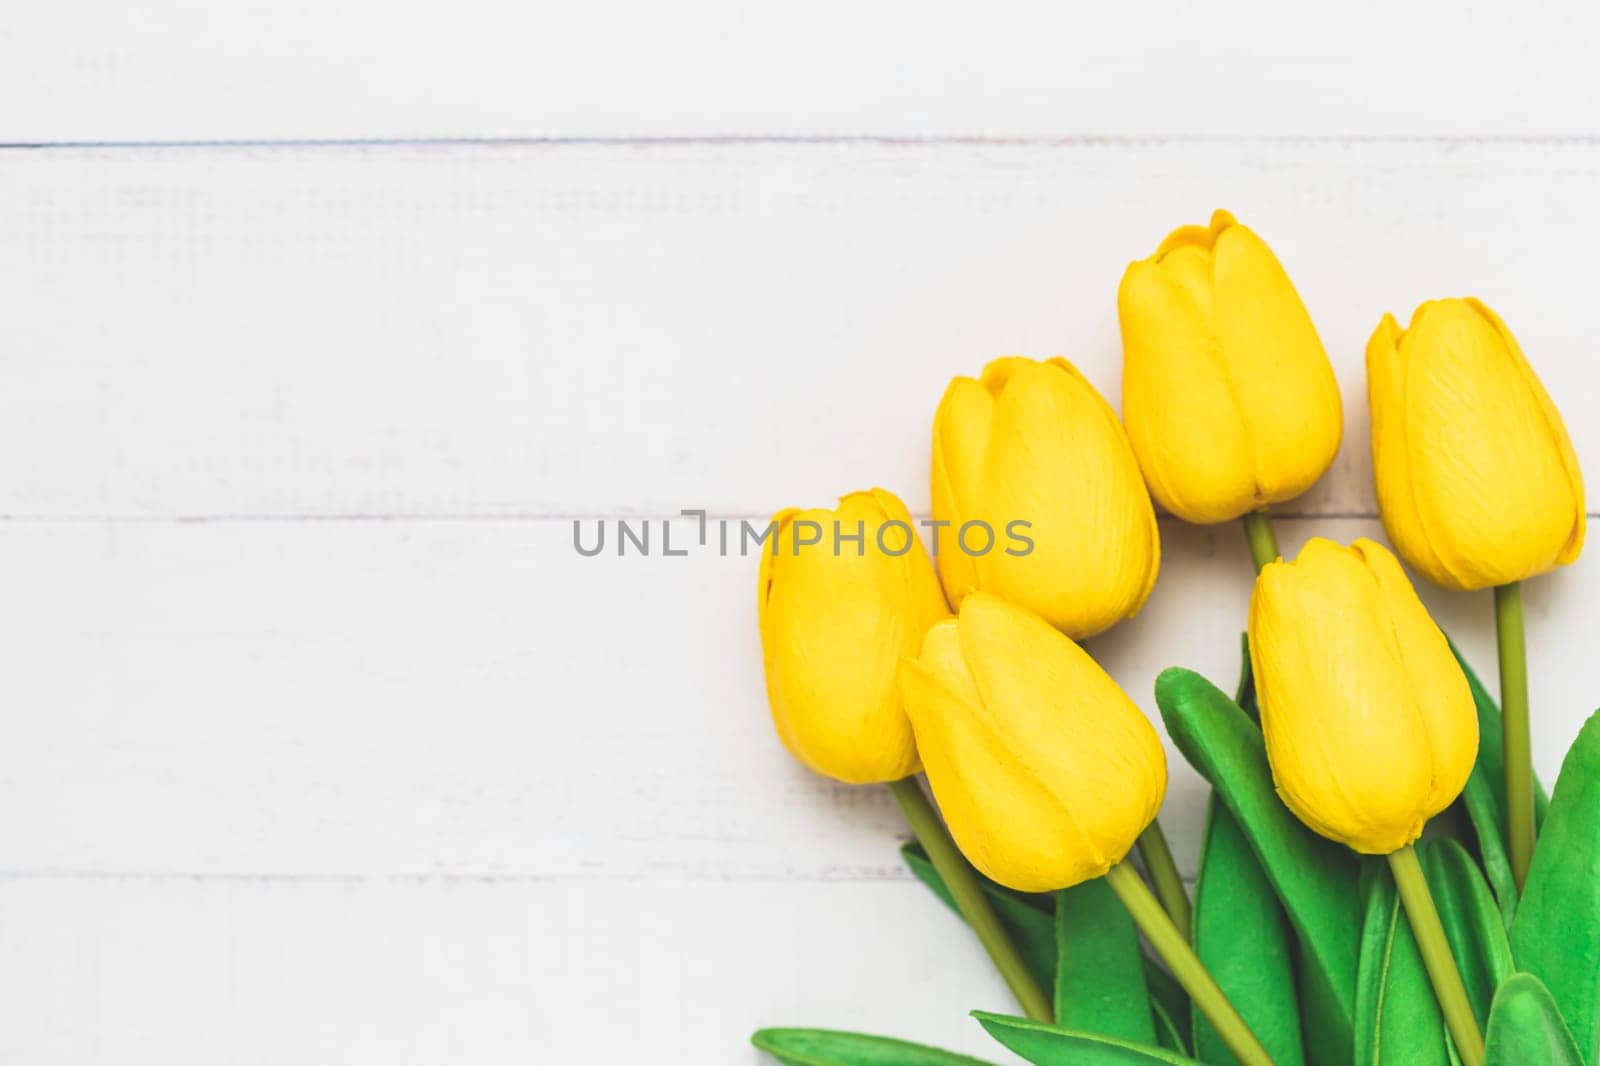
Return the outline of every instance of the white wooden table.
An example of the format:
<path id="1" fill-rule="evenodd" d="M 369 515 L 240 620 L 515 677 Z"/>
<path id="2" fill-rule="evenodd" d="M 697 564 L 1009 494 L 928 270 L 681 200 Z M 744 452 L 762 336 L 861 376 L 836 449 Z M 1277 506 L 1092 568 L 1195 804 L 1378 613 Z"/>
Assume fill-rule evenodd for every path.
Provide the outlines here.
<path id="1" fill-rule="evenodd" d="M 964 1011 L 1007 1004 L 974 945 L 896 861 L 902 827 L 885 794 L 821 782 L 790 763 L 769 731 L 759 673 L 752 559 L 578 556 L 572 521 L 663 519 L 686 507 L 751 518 L 877 482 L 926 510 L 927 423 L 945 381 L 1001 353 L 1068 354 L 1114 399 L 1120 368 L 1113 293 L 1121 270 L 1175 225 L 1227 205 L 1274 243 L 1310 306 L 1345 387 L 1348 440 L 1334 470 L 1279 528 L 1288 550 L 1312 534 L 1375 535 L 1361 350 L 1378 317 L 1436 295 L 1478 293 L 1506 315 L 1562 408 L 1592 479 L 1600 469 L 1593 253 L 1600 244 L 1600 85 L 1590 53 L 1600 20 L 1593 4 L 1504 11 L 1453 2 L 1305 10 L 1254 2 L 936 11 L 926 5 L 568 4 L 81 1 L 19 7 L 0 31 L 0 415 L 0 1062 L 22 1064 L 755 1063 L 747 1032 L 781 1022 L 863 1028 L 964 1048 L 1003 1062 Z M 1176 662 L 1233 684 L 1250 570 L 1240 532 L 1163 523 L 1163 576 L 1145 613 L 1091 647 L 1145 708 L 1158 669 Z M 1592 557 L 1528 588 L 1538 764 L 1547 779 L 1600 693 L 1593 653 L 1600 571 Z M 1489 599 L 1427 591 L 1437 615 L 1494 684 Z M 1204 788 L 1175 754 L 1165 824 L 1192 869 Z"/>

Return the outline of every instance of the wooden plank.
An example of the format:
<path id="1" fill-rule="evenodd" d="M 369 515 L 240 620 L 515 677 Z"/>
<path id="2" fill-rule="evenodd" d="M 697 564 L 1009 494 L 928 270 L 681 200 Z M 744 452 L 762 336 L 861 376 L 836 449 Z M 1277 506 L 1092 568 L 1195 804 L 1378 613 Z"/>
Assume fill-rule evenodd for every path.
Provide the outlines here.
<path id="1" fill-rule="evenodd" d="M 1262 0 L 1195 5 L 1177 0 L 1089 7 L 1007 2 L 972 11 L 896 1 L 868 6 L 823 0 L 790 17 L 722 0 L 660 6 L 613 1 L 581 5 L 508 5 L 489 0 L 436 4 L 293 0 L 268 7 L 217 7 L 192 0 L 158 0 L 135 8 L 105 0 L 41 6 L 0 41 L 0 98 L 19 104 L 5 109 L 0 136 L 7 141 L 745 135 L 843 135 L 1029 137 L 1136 135 L 1594 136 L 1597 81 L 1588 46 L 1600 30 L 1594 6 L 1576 3 L 1498 9 L 1430 1 L 1401 6 L 1361 0 L 1315 22 Z"/>
<path id="2" fill-rule="evenodd" d="M 752 1029 L 772 1024 L 812 1024 L 892 1033 L 980 1053 L 992 1062 L 1011 1063 L 966 1014 L 973 1008 L 1008 1009 L 1007 995 L 972 937 L 918 884 L 715 882 L 638 884 L 595 882 L 337 882 L 0 878 L 0 992 L 13 1007 L 0 1039 L 3 1061 L 104 1066 L 157 1062 L 171 1066 L 261 1066 L 284 1063 L 484 1064 L 649 1061 L 756 1065 L 762 1061 L 746 1042 Z"/>
<path id="3" fill-rule="evenodd" d="M 1569 418 L 1581 459 L 1600 469 L 1600 423 L 1576 416 L 1599 403 L 1582 256 L 1600 243 L 1600 144 L 1294 143 L 1245 144 L 815 145 L 51 151 L 0 155 L 0 292 L 9 293 L 0 410 L 0 513 L 20 516 L 673 514 L 688 506 L 749 515 L 879 482 L 925 510 L 928 421 L 946 380 L 1004 352 L 1067 353 L 1113 398 L 1121 373 L 1114 296 L 1121 270 L 1172 227 L 1226 203 L 1270 238 L 1298 281 L 1344 383 L 1348 440 L 1331 474 L 1295 508 L 1305 513 L 1372 514 L 1362 350 L 1380 315 L 1440 294 L 1479 293 L 1506 315 Z"/>
<path id="4" fill-rule="evenodd" d="M 781 750 L 766 715 L 754 616 L 755 561 L 698 550 L 685 557 L 576 556 L 567 521 L 0 523 L 0 645 L 10 649 L 0 688 L 9 723 L 0 768 L 0 854 L 8 871 L 93 875 L 478 876 L 563 881 L 869 881 L 905 879 L 895 849 L 905 826 L 882 790 L 841 786 L 806 773 Z M 1154 676 L 1170 664 L 1191 666 L 1232 687 L 1249 587 L 1249 565 L 1238 529 L 1200 530 L 1165 522 L 1163 575 L 1145 612 L 1090 648 L 1148 712 Z M 1596 610 L 1596 568 L 1587 561 L 1528 588 L 1537 763 L 1549 780 L 1594 699 L 1580 663 Z M 1163 818 L 1186 870 L 1196 856 L 1206 788 L 1170 750 L 1171 788 Z M 1427 592 L 1441 619 L 1493 683 L 1489 599 Z M 1286 551 L 1315 531 L 1344 540 L 1379 531 L 1372 520 L 1315 519 L 1282 524 Z M 694 542 L 686 523 L 673 539 Z"/>

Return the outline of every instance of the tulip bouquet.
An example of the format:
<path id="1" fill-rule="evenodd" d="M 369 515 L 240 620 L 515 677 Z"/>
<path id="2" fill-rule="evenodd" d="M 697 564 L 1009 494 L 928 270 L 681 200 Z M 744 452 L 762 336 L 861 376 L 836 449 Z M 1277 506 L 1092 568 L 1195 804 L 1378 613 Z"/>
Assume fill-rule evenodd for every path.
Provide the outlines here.
<path id="1" fill-rule="evenodd" d="M 916 838 L 901 850 L 912 872 L 967 923 L 1010 988 L 1020 1013 L 974 1012 L 998 1042 L 1034 1064 L 1592 1064 L 1600 1053 L 1600 715 L 1582 728 L 1549 799 L 1532 774 L 1520 583 L 1577 558 L 1586 528 L 1582 481 L 1563 422 L 1503 321 L 1476 299 L 1424 303 L 1404 330 L 1386 314 L 1366 351 L 1377 492 L 1387 537 L 1415 573 L 1454 590 L 1493 589 L 1500 657 L 1499 707 L 1428 614 L 1399 559 L 1378 542 L 1311 539 L 1292 561 L 1279 556 L 1268 508 L 1304 493 L 1330 465 L 1343 436 L 1339 388 L 1310 317 L 1272 251 L 1250 230 L 1219 211 L 1208 227 L 1182 227 L 1125 273 L 1117 301 L 1124 345 L 1122 420 L 1070 362 L 1005 358 L 950 384 L 933 418 L 932 526 L 948 543 L 930 560 L 900 499 L 881 489 L 847 495 L 834 510 L 778 512 L 759 575 L 759 619 L 769 701 L 780 740 L 811 770 L 853 784 L 886 783 Z M 1157 578 L 1160 540 L 1152 500 L 1193 523 L 1241 522 L 1257 571 L 1236 695 L 1181 667 L 1160 674 L 1154 696 L 1170 740 L 1212 787 L 1192 902 L 1157 821 L 1168 773 L 1156 729 L 1080 643 L 1140 611 Z M 890 1038 L 816 1029 L 763 1029 L 752 1040 L 782 1062 L 810 1066 L 972 1066 L 979 1060 Z M 970 530 L 1010 529 L 1021 518 L 1027 533 L 1005 550 L 966 551 Z"/>

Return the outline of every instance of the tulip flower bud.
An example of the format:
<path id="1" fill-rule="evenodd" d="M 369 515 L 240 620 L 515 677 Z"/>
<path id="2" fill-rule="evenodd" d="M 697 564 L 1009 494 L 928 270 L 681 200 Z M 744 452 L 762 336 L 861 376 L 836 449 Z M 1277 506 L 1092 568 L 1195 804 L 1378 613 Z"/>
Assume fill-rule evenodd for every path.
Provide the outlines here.
<path id="1" fill-rule="evenodd" d="M 1164 748 L 1146 717 L 1085 652 L 1039 617 L 985 592 L 965 598 L 958 618 L 943 620 L 928 631 L 919 658 L 902 663 L 899 685 L 913 723 L 929 782 L 954 839 L 974 866 L 991 879 L 1018 890 L 1042 893 L 1101 876 L 1122 859 L 1157 813 L 1167 785 Z"/>
<path id="2" fill-rule="evenodd" d="M 1295 563 L 1275 562 L 1263 568 L 1255 586 L 1248 622 L 1249 645 L 1268 755 L 1277 789 L 1285 804 L 1313 830 L 1363 853 L 1387 854 L 1417 840 L 1426 821 L 1450 804 L 1463 789 L 1476 759 L 1478 736 L 1476 708 L 1463 672 L 1393 554 L 1376 542 L 1360 538 L 1350 549 L 1317 537 L 1306 544 Z"/>
<path id="3" fill-rule="evenodd" d="M 769 702 L 777 732 L 790 753 L 814 771 L 849 783 L 894 782 L 920 769 L 914 738 L 895 683 L 898 662 L 916 652 L 928 627 L 949 613 L 932 565 L 916 535 L 907 508 L 893 493 L 875 489 L 842 497 L 837 510 L 784 510 L 774 515 L 772 541 L 762 554 L 759 582 L 759 622 Z"/>
<path id="4" fill-rule="evenodd" d="M 1135 455 L 1155 500 L 1168 511 L 1193 523 L 1218 523 L 1302 494 L 1325 472 L 1340 448 L 1342 411 L 1337 381 L 1305 306 L 1272 251 L 1256 234 L 1219 209 L 1208 227 L 1185 226 L 1170 234 L 1152 257 L 1129 265 L 1119 287 L 1118 308 L 1124 347 L 1123 416 Z"/>
<path id="5" fill-rule="evenodd" d="M 1476 298 L 1424 302 L 1403 332 L 1391 315 L 1385 315 L 1366 348 L 1375 478 L 1381 513 L 1389 537 L 1405 560 L 1435 583 L 1455 589 L 1470 590 L 1514 583 L 1576 560 L 1585 535 L 1585 503 L 1581 475 L 1564 422 L 1503 321 Z"/>
<path id="6" fill-rule="evenodd" d="M 1073 638 L 1088 638 L 1137 613 L 1151 592 L 1159 566 L 1159 540 L 1153 508 L 1124 433 L 1111 408 L 1074 366 L 1061 357 L 1044 362 L 1008 356 L 986 366 L 979 380 L 960 376 L 951 382 L 936 412 L 933 430 L 932 495 L 934 519 L 948 524 L 934 550 L 947 594 L 956 607 L 974 590 L 989 591 L 1035 612 Z"/>

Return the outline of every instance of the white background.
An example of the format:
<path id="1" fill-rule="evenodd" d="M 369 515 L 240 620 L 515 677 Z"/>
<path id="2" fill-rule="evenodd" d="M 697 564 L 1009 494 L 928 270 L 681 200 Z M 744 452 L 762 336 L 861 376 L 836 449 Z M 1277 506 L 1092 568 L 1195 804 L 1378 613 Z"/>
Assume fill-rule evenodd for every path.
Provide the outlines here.
<path id="1" fill-rule="evenodd" d="M 1113 400 L 1118 391 L 1117 277 L 1173 227 L 1227 205 L 1275 245 L 1312 311 L 1345 388 L 1347 442 L 1333 470 L 1278 528 L 1289 551 L 1310 535 L 1376 535 L 1360 352 L 1379 316 L 1437 295 L 1477 293 L 1506 315 L 1566 415 L 1582 461 L 1600 471 L 1592 257 L 1600 235 L 1595 6 L 1154 4 L 936 9 L 924 4 L 440 4 L 80 0 L 18 7 L 0 29 L 0 679 L 0 1063 L 104 1064 L 755 1062 L 745 1036 L 760 1024 L 868 1028 L 1001 1058 L 964 1011 L 1008 1006 L 974 944 L 897 863 L 902 824 L 883 792 L 832 785 L 791 764 L 769 731 L 760 679 L 751 558 L 579 558 L 572 520 L 653 519 L 695 506 L 737 519 L 879 483 L 925 512 L 928 421 L 946 380 L 1002 353 L 1068 354 Z M 1090 648 L 1146 709 L 1160 667 L 1189 664 L 1231 687 L 1250 575 L 1241 533 L 1163 521 L 1163 576 L 1145 612 Z M 1548 781 L 1600 690 L 1592 660 L 1600 571 L 1590 558 L 1528 587 L 1537 763 Z M 1494 685 L 1490 600 L 1426 589 L 1438 616 Z M 1176 755 L 1164 821 L 1191 873 L 1205 789 Z"/>

